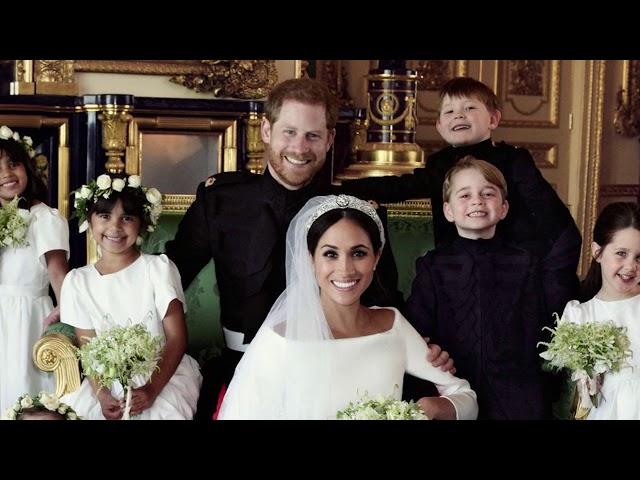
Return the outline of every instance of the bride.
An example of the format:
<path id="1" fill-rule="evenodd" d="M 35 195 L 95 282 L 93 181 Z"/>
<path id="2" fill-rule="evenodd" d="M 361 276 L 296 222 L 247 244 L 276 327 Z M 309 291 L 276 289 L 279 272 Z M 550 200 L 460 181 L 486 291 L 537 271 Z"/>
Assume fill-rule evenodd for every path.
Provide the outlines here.
<path id="1" fill-rule="evenodd" d="M 220 409 L 218 419 L 335 419 L 338 411 L 365 395 L 373 398 L 381 395 L 400 399 L 404 372 L 434 382 L 441 396 L 420 398 L 417 403 L 430 419 L 476 419 L 478 410 L 475 393 L 467 382 L 426 362 L 427 344 L 396 308 L 387 307 L 364 307 L 359 298 L 375 277 L 375 269 L 385 241 L 382 224 L 374 208 L 366 202 L 351 196 L 341 195 L 311 198 L 294 219 L 288 229 L 286 243 L 286 265 L 287 287 L 278 299 L 238 365 Z"/>

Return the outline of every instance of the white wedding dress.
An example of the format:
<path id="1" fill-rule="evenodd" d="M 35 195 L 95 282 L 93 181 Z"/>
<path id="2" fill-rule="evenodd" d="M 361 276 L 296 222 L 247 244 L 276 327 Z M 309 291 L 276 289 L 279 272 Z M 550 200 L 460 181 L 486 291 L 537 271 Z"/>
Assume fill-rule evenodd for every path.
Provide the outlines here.
<path id="1" fill-rule="evenodd" d="M 615 325 L 625 327 L 630 341 L 631 358 L 627 361 L 628 366 L 617 372 L 610 372 L 605 374 L 599 404 L 596 408 L 592 408 L 587 418 L 589 420 L 612 420 L 617 419 L 640 420 L 640 295 L 631 298 L 617 301 L 605 301 L 595 298 L 581 304 L 575 300 L 568 303 L 562 317 L 570 322 L 583 323 L 588 321 L 605 322 L 613 319 Z"/>
<path id="2" fill-rule="evenodd" d="M 351 401 L 357 401 L 365 394 L 372 398 L 381 395 L 401 399 L 404 371 L 436 384 L 439 393 L 449 399 L 455 407 L 458 419 L 476 419 L 478 410 L 475 394 L 467 381 L 444 372 L 427 362 L 427 345 L 417 332 L 396 309 L 390 308 L 396 314 L 392 328 L 384 332 L 362 337 L 312 341 L 299 341 L 286 339 L 271 328 L 263 328 L 263 334 L 256 337 L 238 367 L 222 404 L 219 419 L 335 419 L 338 411 L 344 409 Z M 285 396 L 295 401 L 284 401 Z"/>
<path id="3" fill-rule="evenodd" d="M 178 271 L 174 264 L 164 255 L 142 255 L 127 267 L 115 273 L 101 275 L 93 264 L 70 271 L 64 280 L 61 296 L 61 320 L 80 329 L 95 330 L 98 337 L 102 331 L 117 326 L 124 326 L 142 322 L 151 334 L 164 337 L 163 320 L 170 302 L 178 298 L 186 312 L 185 300 Z M 151 407 L 131 419 L 192 419 L 195 412 L 202 379 L 197 362 L 190 355 L 185 354 L 172 377 L 155 400 Z M 78 390 L 62 397 L 62 401 L 72 406 L 82 419 L 104 419 L 99 401 L 86 377 Z M 123 388 L 116 381 L 111 393 L 117 398 L 123 398 Z M 138 378 L 133 387 L 138 387 L 146 384 L 146 379 Z"/>
<path id="4" fill-rule="evenodd" d="M 35 395 L 42 391 L 55 392 L 55 381 L 52 374 L 40 371 L 32 362 L 32 348 L 43 332 L 43 321 L 53 308 L 53 303 L 49 295 L 49 281 L 45 253 L 54 250 L 63 250 L 69 253 L 69 233 L 67 221 L 54 209 L 40 202 L 30 209 L 31 218 L 27 235 L 28 245 L 16 248 L 8 247 L 0 247 L 0 412 L 14 404 L 20 395 L 27 393 Z"/>

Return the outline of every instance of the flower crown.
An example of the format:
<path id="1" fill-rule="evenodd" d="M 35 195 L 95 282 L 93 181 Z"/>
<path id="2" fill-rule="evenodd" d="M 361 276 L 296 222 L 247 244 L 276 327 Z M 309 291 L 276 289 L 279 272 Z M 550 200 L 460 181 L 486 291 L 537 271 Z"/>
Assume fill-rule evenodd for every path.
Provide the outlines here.
<path id="1" fill-rule="evenodd" d="M 33 147 L 33 141 L 30 136 L 26 136 L 20 137 L 19 133 L 13 131 L 7 126 L 4 125 L 0 127 L 0 139 L 9 140 L 13 140 L 22 145 L 25 150 L 30 158 L 34 157 L 36 153 L 35 149 Z"/>
<path id="2" fill-rule="evenodd" d="M 141 178 L 137 175 L 130 175 L 125 179 L 117 177 L 113 178 L 107 174 L 102 174 L 96 179 L 74 191 L 74 216 L 79 219 L 79 232 L 81 233 L 87 230 L 89 225 L 88 216 L 90 202 L 96 203 L 99 197 L 107 199 L 113 191 L 122 192 L 125 188 L 140 189 L 145 199 L 143 207 L 148 232 L 153 232 L 158 222 L 159 217 L 162 211 L 162 194 L 155 188 L 148 188 L 141 185 Z"/>
<path id="3" fill-rule="evenodd" d="M 61 402 L 56 395 L 41 391 L 34 399 L 28 394 L 24 394 L 17 400 L 15 404 L 5 410 L 2 415 L 2 420 L 17 420 L 22 413 L 24 409 L 35 408 L 46 411 L 54 412 L 63 415 L 66 420 L 79 420 L 77 413 L 68 405 Z"/>
<path id="4" fill-rule="evenodd" d="M 358 210 L 369 216 L 375 223 L 379 229 L 381 242 L 384 247 L 385 241 L 385 237 L 382 223 L 374 207 L 369 203 L 356 197 L 342 194 L 337 196 L 328 196 L 326 200 L 318 206 L 311 216 L 306 226 L 307 230 L 308 231 L 314 222 L 322 215 L 330 210 L 351 208 L 352 209 Z"/>

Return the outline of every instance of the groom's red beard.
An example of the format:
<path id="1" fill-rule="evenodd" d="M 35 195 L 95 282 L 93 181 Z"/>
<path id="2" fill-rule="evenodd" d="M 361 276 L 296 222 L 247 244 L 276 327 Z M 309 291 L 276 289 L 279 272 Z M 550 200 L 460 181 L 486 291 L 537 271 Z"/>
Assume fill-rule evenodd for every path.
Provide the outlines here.
<path id="1" fill-rule="evenodd" d="M 310 183 L 316 173 L 320 171 L 325 162 L 326 156 L 320 159 L 313 152 L 309 152 L 302 155 L 293 154 L 286 151 L 278 153 L 274 151 L 268 144 L 265 151 L 267 162 L 271 168 L 283 182 L 294 189 L 299 189 Z M 293 163 L 284 158 L 284 156 L 294 161 L 307 163 L 299 165 Z"/>

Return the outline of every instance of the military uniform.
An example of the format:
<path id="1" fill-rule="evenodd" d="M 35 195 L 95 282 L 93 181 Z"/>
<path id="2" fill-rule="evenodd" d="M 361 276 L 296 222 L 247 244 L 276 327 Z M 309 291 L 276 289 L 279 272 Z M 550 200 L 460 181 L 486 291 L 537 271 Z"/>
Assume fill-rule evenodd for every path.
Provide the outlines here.
<path id="1" fill-rule="evenodd" d="M 221 358 L 215 359 L 203 367 L 204 380 L 196 419 L 210 419 L 220 386 L 228 383 L 246 345 L 252 340 L 275 301 L 285 287 L 285 238 L 289 223 L 307 201 L 313 196 L 337 193 L 332 185 L 316 176 L 310 184 L 298 190 L 288 190 L 278 183 L 267 170 L 261 176 L 244 171 L 220 173 L 199 185 L 195 200 L 180 223 L 175 239 L 166 244 L 166 253 L 178 267 L 185 290 L 212 257 L 214 261 L 220 297 L 221 322 L 225 336 L 226 347 Z M 402 295 L 397 289 L 397 270 L 390 248 L 386 245 L 378 269 L 385 288 L 383 293 L 374 281 L 363 300 L 371 299 L 374 304 L 403 306 Z"/>

